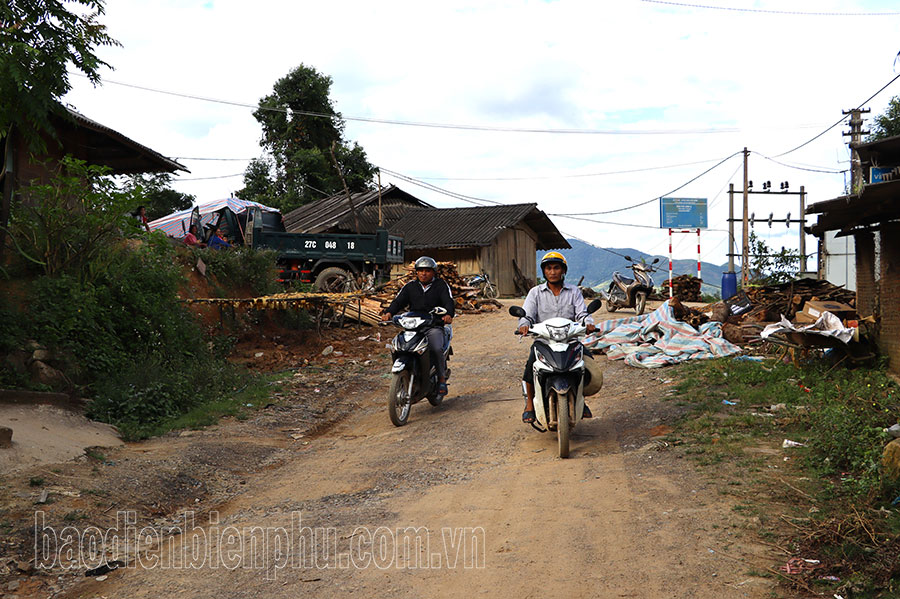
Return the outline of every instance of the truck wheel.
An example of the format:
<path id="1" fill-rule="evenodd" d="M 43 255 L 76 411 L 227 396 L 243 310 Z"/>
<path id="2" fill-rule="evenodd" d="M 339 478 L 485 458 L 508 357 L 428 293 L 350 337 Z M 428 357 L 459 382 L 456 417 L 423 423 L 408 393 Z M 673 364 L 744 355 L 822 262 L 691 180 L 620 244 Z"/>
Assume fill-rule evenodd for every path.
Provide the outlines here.
<path id="1" fill-rule="evenodd" d="M 338 267 L 328 267 L 323 270 L 317 275 L 314 286 L 317 291 L 329 293 L 345 293 L 353 290 L 354 284 L 354 280 L 350 273 L 343 269 Z"/>

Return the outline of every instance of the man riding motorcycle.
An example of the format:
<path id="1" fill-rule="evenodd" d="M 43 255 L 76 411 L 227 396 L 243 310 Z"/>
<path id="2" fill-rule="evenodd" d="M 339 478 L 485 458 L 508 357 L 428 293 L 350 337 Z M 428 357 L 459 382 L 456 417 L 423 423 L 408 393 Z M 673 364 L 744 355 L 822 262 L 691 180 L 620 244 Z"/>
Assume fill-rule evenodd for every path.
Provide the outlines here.
<path id="1" fill-rule="evenodd" d="M 426 333 L 429 348 L 438 376 L 438 394 L 443 396 L 448 393 L 446 381 L 446 364 L 443 353 L 444 337 L 443 325 L 451 325 L 455 312 L 455 306 L 449 285 L 443 280 L 436 277 L 437 263 L 431 257 L 424 256 L 415 261 L 416 280 L 408 283 L 402 288 L 382 316 L 382 321 L 388 321 L 396 314 L 408 308 L 414 312 L 429 313 L 437 306 L 443 307 L 447 312 L 440 322 L 436 322 Z"/>
<path id="2" fill-rule="evenodd" d="M 584 321 L 588 334 L 595 330 L 592 317 L 588 314 L 586 305 L 580 289 L 574 285 L 566 284 L 564 279 L 567 272 L 567 263 L 565 258 L 560 252 L 550 251 L 543 256 L 540 264 L 546 283 L 531 288 L 522 307 L 527 315 L 519 320 L 519 332 L 524 336 L 532 325 L 556 317 L 566 318 L 575 321 Z M 530 424 L 535 421 L 534 400 L 535 392 L 533 380 L 533 369 L 535 358 L 535 351 L 532 346 L 524 371 L 523 382 L 526 398 L 526 405 L 522 417 L 523 422 Z M 582 417 L 587 418 L 593 417 L 586 403 Z"/>

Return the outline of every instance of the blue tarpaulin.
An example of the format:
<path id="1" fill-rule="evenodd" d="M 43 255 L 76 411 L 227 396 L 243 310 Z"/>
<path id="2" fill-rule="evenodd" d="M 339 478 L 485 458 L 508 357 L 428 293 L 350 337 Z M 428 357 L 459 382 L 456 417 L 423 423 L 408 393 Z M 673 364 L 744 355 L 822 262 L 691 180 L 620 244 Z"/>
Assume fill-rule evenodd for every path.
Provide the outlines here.
<path id="1" fill-rule="evenodd" d="M 724 339 L 720 322 L 708 322 L 700 326 L 699 331 L 689 324 L 675 319 L 668 301 L 650 314 L 598 322 L 596 331 L 585 339 L 584 345 L 593 349 L 605 349 L 608 360 L 624 359 L 629 366 L 645 368 L 655 368 L 691 360 L 718 358 L 740 353 L 740 348 Z"/>

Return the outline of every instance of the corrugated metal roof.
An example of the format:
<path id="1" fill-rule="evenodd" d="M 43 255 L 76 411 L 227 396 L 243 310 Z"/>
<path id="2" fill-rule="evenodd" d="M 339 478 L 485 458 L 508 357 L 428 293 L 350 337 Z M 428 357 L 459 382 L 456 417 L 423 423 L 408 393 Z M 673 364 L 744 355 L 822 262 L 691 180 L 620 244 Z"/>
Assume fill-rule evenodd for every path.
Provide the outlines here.
<path id="1" fill-rule="evenodd" d="M 390 229 L 391 233 L 403 235 L 406 249 L 482 247 L 490 245 L 503 230 L 514 227 L 522 221 L 538 234 L 537 249 L 542 250 L 571 248 L 569 244 L 545 213 L 537 208 L 535 203 L 441 209 L 410 209 Z"/>
<path id="2" fill-rule="evenodd" d="M 317 233 L 331 230 L 348 222 L 353 228 L 353 218 L 346 196 L 344 192 L 302 206 L 284 215 L 283 218 L 286 230 L 290 232 Z M 430 205 L 393 185 L 382 188 L 382 206 L 402 204 L 408 206 L 431 208 Z M 378 189 L 351 194 L 351 198 L 358 213 L 366 207 L 373 204 L 377 207 L 378 197 Z"/>
<path id="3" fill-rule="evenodd" d="M 141 144 L 114 130 L 83 115 L 68 107 L 60 105 L 66 112 L 60 115 L 61 123 L 73 123 L 79 127 L 96 133 L 114 143 L 99 144 L 95 139 L 84 145 L 79 152 L 75 149 L 67 150 L 77 157 L 86 160 L 90 163 L 108 166 L 117 174 L 131 174 L 147 172 L 170 172 L 181 171 L 190 172 L 185 166 Z"/>

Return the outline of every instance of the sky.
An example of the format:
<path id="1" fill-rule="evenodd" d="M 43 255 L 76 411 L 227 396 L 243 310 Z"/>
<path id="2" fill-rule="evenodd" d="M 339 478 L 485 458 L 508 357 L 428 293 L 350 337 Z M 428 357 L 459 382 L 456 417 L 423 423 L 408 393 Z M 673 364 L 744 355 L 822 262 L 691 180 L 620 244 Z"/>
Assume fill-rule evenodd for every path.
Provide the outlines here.
<path id="1" fill-rule="evenodd" d="M 798 150 L 782 155 L 816 136 L 900 74 L 900 7 L 884 0 L 701 0 L 681 3 L 640 0 L 423 2 L 170 0 L 150 1 L 108 0 L 100 20 L 122 47 L 100 47 L 98 54 L 115 69 L 102 71 L 103 84 L 95 88 L 83 77 L 72 76 L 73 90 L 62 100 L 76 110 L 185 165 L 191 172 L 178 175 L 173 187 L 204 201 L 226 197 L 240 189 L 247 160 L 260 156 L 261 130 L 250 108 L 159 93 L 132 86 L 252 106 L 270 92 L 275 82 L 301 63 L 333 78 L 331 96 L 336 109 L 346 117 L 480 127 L 472 129 L 427 127 L 346 120 L 345 138 L 361 145 L 374 165 L 462 195 L 505 204 L 533 202 L 550 215 L 613 211 L 645 202 L 639 207 L 601 215 L 551 218 L 563 233 L 602 247 L 629 247 L 660 255 L 668 252 L 668 231 L 659 227 L 659 196 L 708 198 L 709 226 L 700 236 L 703 260 L 719 264 L 728 260 L 728 183 L 742 189 L 742 149 L 750 149 L 749 178 L 757 191 L 767 179 L 775 190 L 786 180 L 793 192 L 804 186 L 809 204 L 844 194 L 849 158 L 844 122 Z M 760 219 L 798 217 L 798 196 L 751 196 L 750 210 Z M 438 208 L 473 205 L 382 172 L 382 185 L 393 183 Z M 798 227 L 775 223 L 752 229 L 773 247 L 798 247 Z M 899 79 L 865 105 L 877 116 L 900 91 Z M 696 235 L 675 235 L 675 258 L 696 258 Z M 807 236 L 807 250 L 815 250 L 815 238 Z"/>

